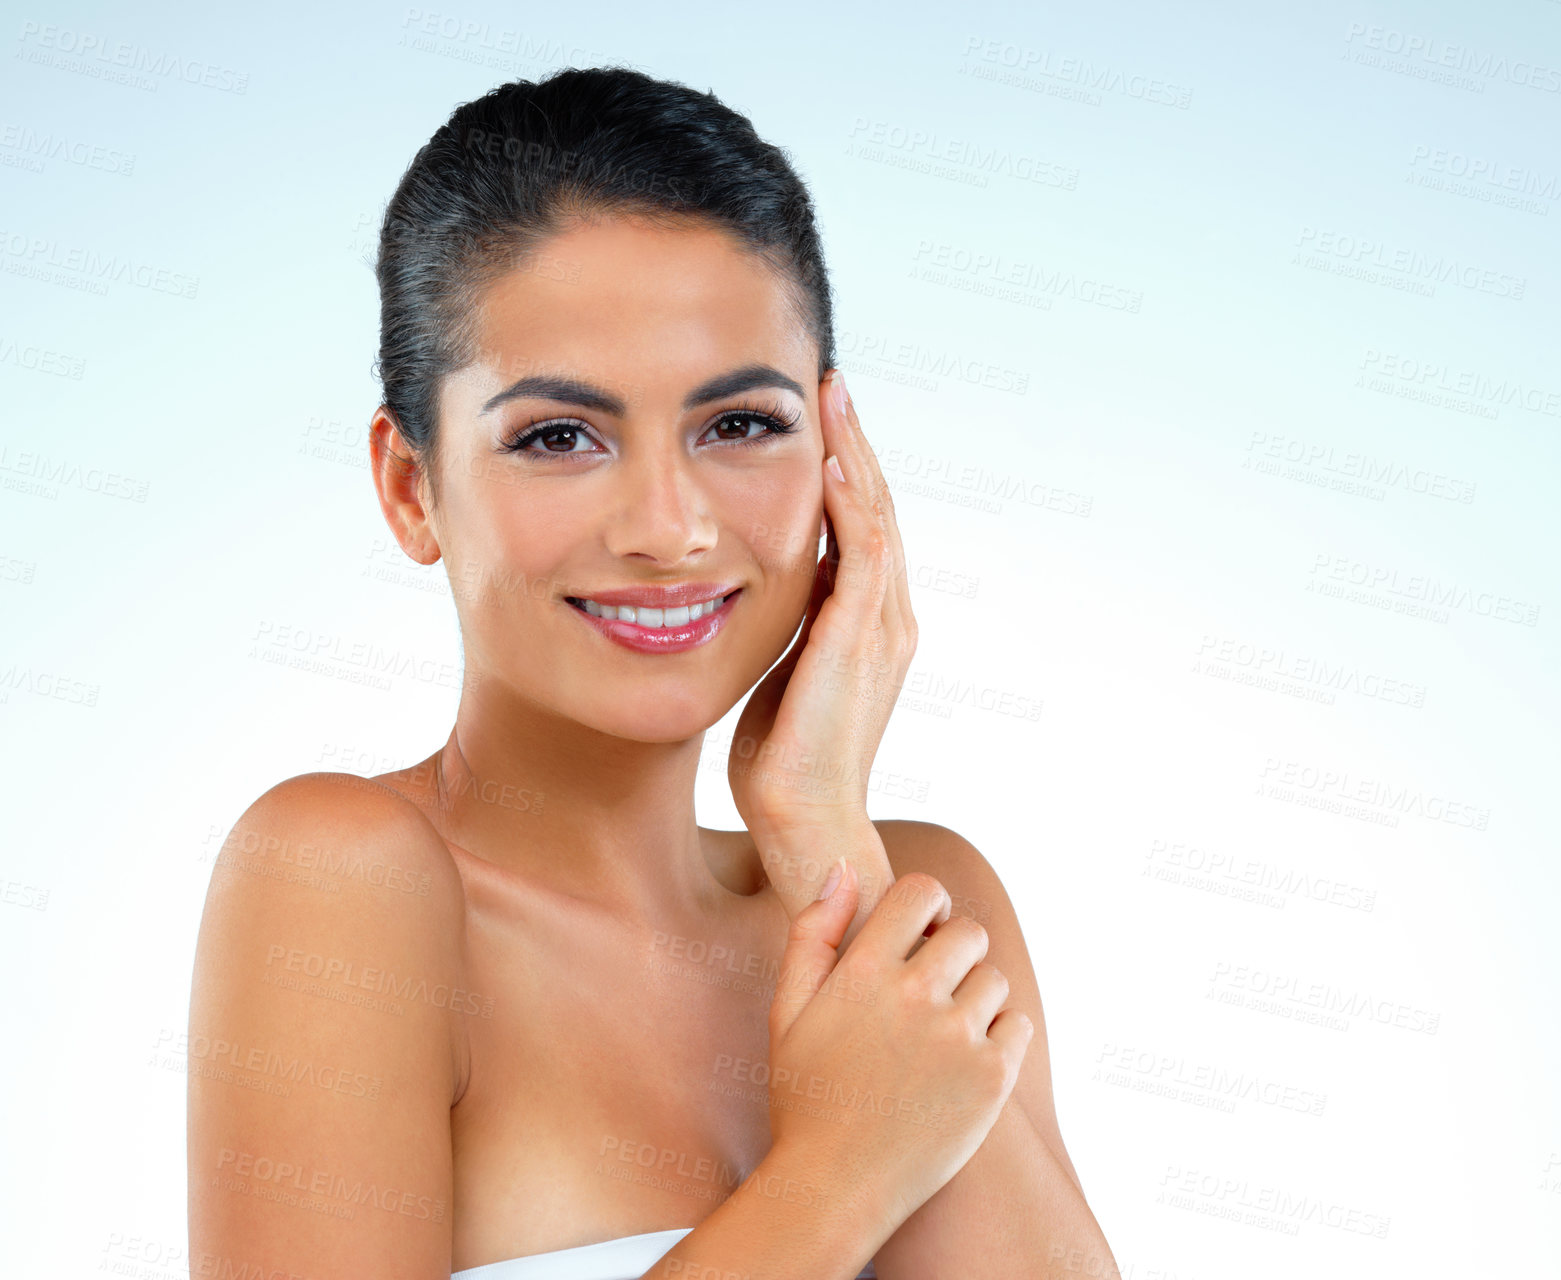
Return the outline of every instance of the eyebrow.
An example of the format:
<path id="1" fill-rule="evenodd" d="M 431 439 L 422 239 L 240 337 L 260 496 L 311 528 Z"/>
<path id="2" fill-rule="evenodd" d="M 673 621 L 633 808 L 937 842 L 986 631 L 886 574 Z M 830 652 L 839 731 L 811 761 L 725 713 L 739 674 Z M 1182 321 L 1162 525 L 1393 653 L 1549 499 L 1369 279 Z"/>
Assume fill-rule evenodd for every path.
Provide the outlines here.
<path id="1" fill-rule="evenodd" d="M 535 375 L 522 378 L 486 401 L 479 413 L 485 414 L 504 402 L 519 398 L 547 399 L 592 408 L 621 418 L 626 412 L 625 402 L 609 392 L 584 381 L 564 376 Z M 690 391 L 681 404 L 684 410 L 760 387 L 775 387 L 788 390 L 805 400 L 804 387 L 791 377 L 768 365 L 750 364 L 713 377 Z"/>

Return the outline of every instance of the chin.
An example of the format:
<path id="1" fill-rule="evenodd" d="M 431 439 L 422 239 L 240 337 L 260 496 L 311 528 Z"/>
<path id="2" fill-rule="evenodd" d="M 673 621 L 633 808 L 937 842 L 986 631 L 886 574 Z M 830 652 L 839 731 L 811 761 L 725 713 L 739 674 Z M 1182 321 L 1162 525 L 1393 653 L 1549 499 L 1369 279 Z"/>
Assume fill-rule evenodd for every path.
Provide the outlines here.
<path id="1" fill-rule="evenodd" d="M 719 721 L 721 714 L 697 715 L 677 715 L 662 710 L 639 716 L 625 715 L 620 711 L 605 719 L 590 721 L 593 728 L 614 737 L 646 744 L 668 744 L 686 741 L 706 731 Z"/>
<path id="2" fill-rule="evenodd" d="M 582 721 L 601 732 L 631 741 L 660 744 L 687 741 L 715 725 L 730 708 L 730 704 L 714 696 L 717 690 L 708 682 L 701 687 L 680 692 L 648 689 L 628 690 L 581 716 Z"/>

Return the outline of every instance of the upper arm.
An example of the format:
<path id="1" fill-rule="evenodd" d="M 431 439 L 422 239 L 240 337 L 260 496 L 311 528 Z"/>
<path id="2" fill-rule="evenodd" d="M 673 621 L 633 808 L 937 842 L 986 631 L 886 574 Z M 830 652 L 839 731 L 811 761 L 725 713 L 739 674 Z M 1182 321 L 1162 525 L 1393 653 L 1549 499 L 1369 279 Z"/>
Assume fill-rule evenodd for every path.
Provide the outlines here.
<path id="1" fill-rule="evenodd" d="M 441 840 L 416 808 L 387 790 L 345 775 L 310 774 L 280 783 L 251 804 L 227 838 L 213 874 L 199 933 L 191 992 L 187 1137 L 191 1259 L 205 1259 L 216 1273 L 426 1280 L 451 1273 L 451 1178 L 449 1110 L 463 1084 L 463 1017 L 473 1004 L 462 983 L 463 898 L 458 872 Z"/>
<path id="2" fill-rule="evenodd" d="M 1045 1021 L 1039 987 L 1015 910 L 996 872 L 973 845 L 952 830 L 935 824 L 908 820 L 885 820 L 876 822 L 895 877 L 917 870 L 933 875 L 952 896 L 952 914 L 971 916 L 987 930 L 989 945 L 985 960 L 1005 975 L 1011 989 L 1006 1005 L 1026 1013 L 1036 1031 L 1027 1049 L 1012 1096 L 1077 1187 L 1081 1184 L 1062 1141 L 1055 1109 Z"/>

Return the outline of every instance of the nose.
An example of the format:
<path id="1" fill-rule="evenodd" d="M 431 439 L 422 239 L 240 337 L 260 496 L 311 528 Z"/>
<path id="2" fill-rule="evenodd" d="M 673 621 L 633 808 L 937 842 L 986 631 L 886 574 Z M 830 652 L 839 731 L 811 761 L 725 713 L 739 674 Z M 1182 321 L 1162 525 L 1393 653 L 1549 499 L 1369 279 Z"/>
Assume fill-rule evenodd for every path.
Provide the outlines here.
<path id="1" fill-rule="evenodd" d="M 673 450 L 648 450 L 620 464 L 607 524 L 606 545 L 612 555 L 627 558 L 639 557 L 657 566 L 674 567 L 715 548 L 719 530 L 706 493 L 697 475 L 697 464 Z"/>

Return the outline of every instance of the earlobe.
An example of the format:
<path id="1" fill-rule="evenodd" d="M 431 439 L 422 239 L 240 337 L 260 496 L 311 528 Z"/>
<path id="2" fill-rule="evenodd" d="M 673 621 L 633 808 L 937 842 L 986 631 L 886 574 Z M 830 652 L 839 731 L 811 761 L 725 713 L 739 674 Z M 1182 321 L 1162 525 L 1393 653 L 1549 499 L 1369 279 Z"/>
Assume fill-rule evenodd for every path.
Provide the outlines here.
<path id="1" fill-rule="evenodd" d="M 404 522 L 405 536 L 401 539 L 403 548 L 414 561 L 422 565 L 432 565 L 441 559 L 442 553 L 438 545 L 436 530 L 423 493 L 422 481 L 415 464 L 403 457 L 399 465 L 410 468 L 412 472 L 407 489 L 416 497 L 402 505 L 401 515 Z"/>
<path id="2" fill-rule="evenodd" d="M 424 479 L 416 459 L 385 408 L 381 406 L 371 424 L 371 461 L 377 493 L 384 516 L 403 551 L 418 564 L 430 565 L 442 558 L 422 490 Z"/>
<path id="3" fill-rule="evenodd" d="M 410 532 L 402 547 L 414 561 L 425 566 L 434 564 L 441 559 L 442 553 L 435 539 L 432 530 L 425 524 L 414 533 Z"/>

